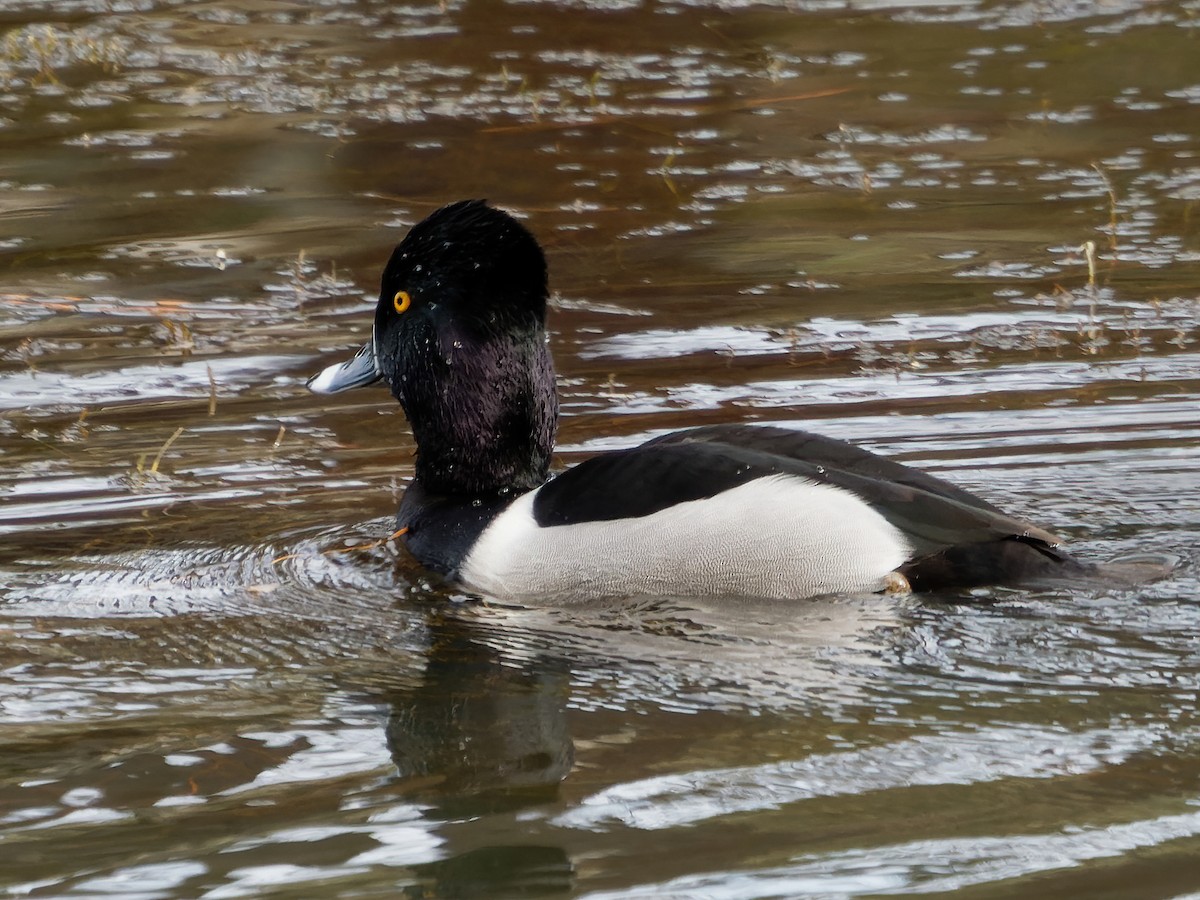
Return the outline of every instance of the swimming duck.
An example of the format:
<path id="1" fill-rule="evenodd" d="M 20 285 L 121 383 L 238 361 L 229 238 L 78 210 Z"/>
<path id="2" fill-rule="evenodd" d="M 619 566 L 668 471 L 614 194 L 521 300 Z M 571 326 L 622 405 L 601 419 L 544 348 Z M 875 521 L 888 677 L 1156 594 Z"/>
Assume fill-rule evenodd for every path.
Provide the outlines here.
<path id="1" fill-rule="evenodd" d="M 472 591 L 503 600 L 556 602 L 630 596 L 715 596 L 796 599 L 834 593 L 951 589 L 1041 580 L 1094 570 L 1060 550 L 1058 538 L 941 479 L 829 437 L 779 427 L 718 424 L 670 433 L 632 448 L 601 454 L 550 477 L 559 403 L 545 331 L 548 284 L 544 252 L 530 232 L 511 215 L 475 199 L 444 206 L 413 227 L 394 251 L 384 271 L 371 339 L 352 359 L 325 369 L 307 382 L 313 392 L 331 393 L 384 380 L 404 410 L 417 444 L 415 474 L 402 499 L 396 524 L 415 559 Z"/>

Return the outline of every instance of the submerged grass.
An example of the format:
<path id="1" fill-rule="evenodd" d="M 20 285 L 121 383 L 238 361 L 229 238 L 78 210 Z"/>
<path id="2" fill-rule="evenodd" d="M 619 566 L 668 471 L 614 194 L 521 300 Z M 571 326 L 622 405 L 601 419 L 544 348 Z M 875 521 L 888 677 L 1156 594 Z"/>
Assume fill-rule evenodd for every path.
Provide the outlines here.
<path id="1" fill-rule="evenodd" d="M 72 66 L 83 64 L 97 67 L 106 74 L 117 74 L 127 57 L 130 49 L 130 43 L 119 36 L 97 34 L 94 29 L 69 30 L 48 24 L 22 26 L 9 32 L 0 45 L 0 85 L 12 82 L 19 72 L 33 72 L 35 81 L 59 83 L 59 75 Z"/>

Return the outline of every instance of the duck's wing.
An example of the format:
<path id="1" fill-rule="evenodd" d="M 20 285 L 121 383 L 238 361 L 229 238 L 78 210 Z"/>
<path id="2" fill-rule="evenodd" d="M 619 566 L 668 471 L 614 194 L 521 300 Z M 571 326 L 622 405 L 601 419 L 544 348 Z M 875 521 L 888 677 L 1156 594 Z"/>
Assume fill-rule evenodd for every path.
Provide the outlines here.
<path id="1" fill-rule="evenodd" d="M 539 526 L 552 526 L 648 515 L 679 503 L 708 498 L 759 478 L 788 475 L 846 490 L 874 509 L 907 537 L 919 558 L 951 546 L 1014 539 L 1048 551 L 1060 542 L 1055 535 L 1005 513 L 971 494 L 944 481 L 841 442 L 806 433 L 773 428 L 719 426 L 671 434 L 634 448 L 596 456 L 561 474 L 538 490 L 532 508 Z"/>
<path id="2" fill-rule="evenodd" d="M 673 444 L 712 443 L 732 446 L 828 468 L 874 481 L 904 485 L 925 493 L 1002 515 L 1002 510 L 962 488 L 922 471 L 878 455 L 847 442 L 812 433 L 774 426 L 756 425 L 715 425 L 674 432 L 649 441 L 642 446 Z"/>

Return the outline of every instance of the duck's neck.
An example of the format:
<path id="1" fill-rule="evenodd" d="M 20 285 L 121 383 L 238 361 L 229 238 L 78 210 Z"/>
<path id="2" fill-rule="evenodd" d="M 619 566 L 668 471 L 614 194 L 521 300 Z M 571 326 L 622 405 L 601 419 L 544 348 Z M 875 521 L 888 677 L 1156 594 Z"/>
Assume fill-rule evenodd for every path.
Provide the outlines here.
<path id="1" fill-rule="evenodd" d="M 507 331 L 483 336 L 440 332 L 425 344 L 424 357 L 391 386 L 409 419 L 417 445 L 416 479 L 428 493 L 447 495 L 485 495 L 527 491 L 546 481 L 555 437 L 558 407 L 552 361 L 541 327 L 527 333 Z"/>

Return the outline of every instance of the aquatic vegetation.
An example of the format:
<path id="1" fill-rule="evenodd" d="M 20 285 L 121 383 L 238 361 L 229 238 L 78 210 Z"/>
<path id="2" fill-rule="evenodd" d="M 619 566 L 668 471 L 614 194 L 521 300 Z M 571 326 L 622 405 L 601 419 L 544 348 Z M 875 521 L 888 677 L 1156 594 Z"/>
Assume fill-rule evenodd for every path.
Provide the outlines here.
<path id="1" fill-rule="evenodd" d="M 49 24 L 21 26 L 7 32 L 0 44 L 0 88 L 11 87 L 16 78 L 32 77 L 34 82 L 58 83 L 65 71 L 77 66 L 87 66 L 109 75 L 116 74 L 127 59 L 130 48 L 129 40 L 94 27 L 64 28 Z"/>

